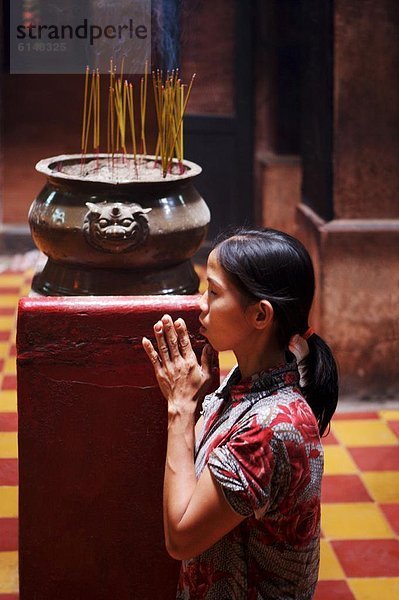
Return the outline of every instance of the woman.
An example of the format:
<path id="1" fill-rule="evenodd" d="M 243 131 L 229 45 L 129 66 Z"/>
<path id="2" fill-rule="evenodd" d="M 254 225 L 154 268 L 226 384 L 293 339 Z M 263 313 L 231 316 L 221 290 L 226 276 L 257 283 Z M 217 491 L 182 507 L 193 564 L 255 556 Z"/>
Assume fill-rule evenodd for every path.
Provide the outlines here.
<path id="1" fill-rule="evenodd" d="M 320 490 L 323 465 L 323 452 L 320 440 L 335 410 L 338 393 L 336 366 L 330 350 L 323 340 L 309 328 L 308 319 L 314 293 L 314 274 L 311 260 L 304 246 L 293 237 L 273 229 L 240 229 L 219 241 L 209 257 L 207 267 L 208 288 L 201 300 L 201 332 L 208 340 L 199 365 L 192 349 L 184 321 L 165 315 L 154 327 L 157 350 L 147 338 L 143 338 L 143 346 L 154 367 L 156 377 L 168 404 L 168 439 L 164 486 L 164 525 L 167 550 L 174 558 L 183 560 L 177 598 L 219 600 L 268 599 L 311 599 L 316 585 L 319 561 L 320 511 Z M 201 417 L 195 426 L 196 404 L 202 401 L 210 378 L 212 347 L 217 351 L 233 350 L 238 363 L 216 392 L 204 398 Z M 300 363 L 301 377 L 295 355 Z"/>

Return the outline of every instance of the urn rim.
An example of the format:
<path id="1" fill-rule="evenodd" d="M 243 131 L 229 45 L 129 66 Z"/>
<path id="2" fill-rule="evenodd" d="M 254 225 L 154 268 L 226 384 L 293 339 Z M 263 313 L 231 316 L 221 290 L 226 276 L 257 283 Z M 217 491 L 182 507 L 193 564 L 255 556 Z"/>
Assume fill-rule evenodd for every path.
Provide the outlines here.
<path id="1" fill-rule="evenodd" d="M 41 160 L 35 165 L 35 169 L 50 179 L 67 182 L 108 185 L 114 187 L 123 188 L 128 186 L 137 185 L 142 187 L 156 184 L 169 183 L 177 183 L 181 181 L 188 181 L 197 176 L 202 172 L 202 168 L 197 164 L 191 161 L 185 159 L 181 162 L 188 170 L 183 174 L 169 174 L 167 178 L 160 177 L 159 179 L 146 180 L 134 179 L 119 181 L 111 181 L 107 179 L 84 177 L 72 175 L 54 170 L 56 165 L 60 163 L 78 164 L 81 160 L 82 154 L 64 154 L 46 158 Z M 110 155 L 107 153 L 96 154 L 93 153 L 84 155 L 86 160 L 90 160 L 100 158 L 106 158 Z M 144 157 L 149 162 L 155 159 L 156 155 L 135 155 L 138 157 Z M 134 154 L 127 154 L 126 158 L 134 158 Z M 173 164 L 178 164 L 177 159 L 173 159 Z M 118 157 L 123 155 L 115 154 Z"/>

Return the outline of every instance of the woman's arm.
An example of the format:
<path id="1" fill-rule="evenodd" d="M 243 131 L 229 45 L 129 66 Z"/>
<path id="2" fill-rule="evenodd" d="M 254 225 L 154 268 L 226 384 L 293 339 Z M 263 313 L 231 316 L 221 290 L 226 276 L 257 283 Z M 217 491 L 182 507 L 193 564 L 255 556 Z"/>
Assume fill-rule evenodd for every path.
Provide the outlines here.
<path id="1" fill-rule="evenodd" d="M 167 452 L 164 485 L 164 516 L 165 538 L 167 549 L 170 555 L 177 559 L 184 559 L 196 556 L 207 549 L 241 522 L 244 517 L 234 512 L 226 500 L 221 487 L 212 476 L 207 466 L 197 483 L 195 474 L 193 449 L 194 445 L 194 420 L 187 415 L 180 415 L 169 420 Z"/>
<path id="2" fill-rule="evenodd" d="M 190 558 L 199 554 L 207 549 L 241 522 L 244 517 L 234 512 L 228 503 L 219 484 L 214 479 L 207 466 L 197 483 L 194 466 L 195 416 L 195 409 L 202 390 L 210 378 L 210 348 L 205 347 L 202 355 L 200 367 L 192 349 L 184 321 L 180 319 L 174 324 L 171 318 L 166 315 L 154 327 L 158 348 L 158 354 L 148 339 L 143 338 L 143 346 L 153 365 L 160 388 L 168 402 L 168 436 L 163 498 L 165 539 L 167 550 L 176 559 Z"/>

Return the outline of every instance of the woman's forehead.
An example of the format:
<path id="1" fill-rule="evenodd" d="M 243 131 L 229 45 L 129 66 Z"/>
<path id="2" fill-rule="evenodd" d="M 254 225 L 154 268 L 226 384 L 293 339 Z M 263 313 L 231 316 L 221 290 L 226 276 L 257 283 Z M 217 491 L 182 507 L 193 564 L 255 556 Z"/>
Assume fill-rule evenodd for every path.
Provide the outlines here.
<path id="1" fill-rule="evenodd" d="M 210 275 L 212 273 L 217 274 L 215 273 L 223 274 L 224 270 L 221 266 L 218 260 L 216 249 L 212 250 L 208 257 L 207 266 L 207 275 Z"/>
<path id="2" fill-rule="evenodd" d="M 210 279 L 222 287 L 230 289 L 232 285 L 230 281 L 226 272 L 219 262 L 216 250 L 214 249 L 209 255 L 207 265 L 207 278 Z"/>

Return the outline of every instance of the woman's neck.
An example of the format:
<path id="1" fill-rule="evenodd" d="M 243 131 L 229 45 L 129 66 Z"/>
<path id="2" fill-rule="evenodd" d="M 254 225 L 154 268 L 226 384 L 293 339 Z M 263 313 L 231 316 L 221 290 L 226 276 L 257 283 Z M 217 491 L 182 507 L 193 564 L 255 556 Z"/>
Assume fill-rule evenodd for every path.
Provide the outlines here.
<path id="1" fill-rule="evenodd" d="M 238 351 L 234 351 L 240 371 L 242 379 L 246 379 L 254 374 L 264 370 L 268 370 L 273 368 L 280 364 L 285 362 L 285 352 L 279 348 L 271 347 L 268 345 L 262 345 L 258 349 L 253 347 L 250 349 L 241 349 Z"/>

